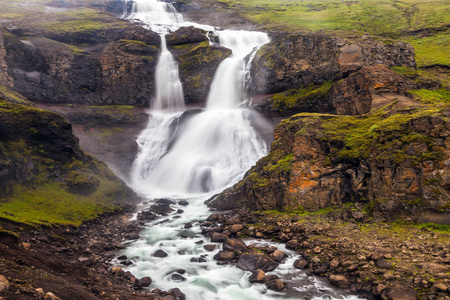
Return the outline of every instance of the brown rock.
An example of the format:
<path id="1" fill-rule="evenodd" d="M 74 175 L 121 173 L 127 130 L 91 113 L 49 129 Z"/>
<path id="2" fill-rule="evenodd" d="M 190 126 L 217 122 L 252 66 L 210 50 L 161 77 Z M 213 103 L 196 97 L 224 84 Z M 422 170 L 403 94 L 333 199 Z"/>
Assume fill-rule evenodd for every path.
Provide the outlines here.
<path id="1" fill-rule="evenodd" d="M 8 290 L 10 286 L 10 283 L 9 282 L 4 276 L 0 275 L 0 292 Z"/>
<path id="2" fill-rule="evenodd" d="M 280 262 L 283 260 L 286 255 L 283 251 L 279 250 L 275 250 L 271 255 L 271 256 L 275 261 Z"/>
<path id="3" fill-rule="evenodd" d="M 393 266 L 393 262 L 391 261 L 390 261 L 383 259 L 378 259 L 375 264 L 378 268 L 382 268 L 387 269 L 391 268 Z"/>
<path id="4" fill-rule="evenodd" d="M 329 279 L 331 284 L 335 285 L 341 288 L 348 288 L 350 285 L 350 281 L 345 277 L 341 275 L 330 275 Z"/>
<path id="5" fill-rule="evenodd" d="M 285 284 L 279 279 L 274 279 L 265 283 L 265 286 L 269 289 L 276 291 L 280 291 L 284 290 L 285 286 Z"/>
<path id="6" fill-rule="evenodd" d="M 406 287 L 399 286 L 395 286 L 397 287 L 390 288 L 386 290 L 382 293 L 382 297 L 383 299 L 392 300 L 415 300 L 416 298 L 417 293 L 414 289 Z"/>
<path id="7" fill-rule="evenodd" d="M 248 247 L 246 245 L 242 240 L 238 239 L 227 239 L 223 244 L 223 249 L 225 250 L 232 251 L 236 253 L 239 253 L 247 250 Z"/>
<path id="8" fill-rule="evenodd" d="M 140 279 L 139 282 L 140 286 L 145 287 L 147 287 L 151 285 L 152 281 L 153 280 L 149 277 L 144 277 Z"/>
<path id="9" fill-rule="evenodd" d="M 228 238 L 229 237 L 224 234 L 215 232 L 211 235 L 211 242 L 225 242 Z"/>
<path id="10" fill-rule="evenodd" d="M 240 224 L 237 224 L 229 226 L 229 229 L 228 230 L 232 233 L 236 233 L 242 229 L 243 227 L 244 226 Z"/>
<path id="11" fill-rule="evenodd" d="M 302 269 L 306 268 L 308 265 L 308 261 L 307 261 L 303 258 L 301 258 L 294 261 L 293 265 L 295 268 Z"/>
<path id="12" fill-rule="evenodd" d="M 388 287 L 382 284 L 377 284 L 379 285 L 373 286 L 372 290 L 372 294 L 377 295 L 379 295 Z"/>
<path id="13" fill-rule="evenodd" d="M 207 244 L 203 246 L 204 249 L 209 252 L 214 251 L 217 247 L 217 245 L 211 244 Z"/>
<path id="14" fill-rule="evenodd" d="M 265 272 L 264 272 L 261 270 L 256 270 L 250 275 L 249 280 L 250 283 L 263 283 L 265 279 Z"/>
<path id="15" fill-rule="evenodd" d="M 118 276 L 122 276 L 124 272 L 122 268 L 119 266 L 114 266 L 113 268 L 112 266 L 111 272 L 113 275 Z"/>
<path id="16" fill-rule="evenodd" d="M 215 260 L 222 261 L 228 261 L 233 259 L 237 255 L 232 251 L 220 250 L 214 257 Z"/>
<path id="17" fill-rule="evenodd" d="M 25 251 L 29 251 L 31 247 L 31 245 L 32 244 L 28 243 L 23 242 L 21 245 L 22 247 Z"/>

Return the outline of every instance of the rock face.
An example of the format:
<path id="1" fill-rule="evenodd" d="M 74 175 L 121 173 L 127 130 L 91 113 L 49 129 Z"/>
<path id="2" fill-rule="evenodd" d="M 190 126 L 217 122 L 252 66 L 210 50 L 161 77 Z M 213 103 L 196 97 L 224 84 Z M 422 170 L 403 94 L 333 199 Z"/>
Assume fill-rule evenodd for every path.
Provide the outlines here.
<path id="1" fill-rule="evenodd" d="M 51 103 L 68 103 L 102 105 L 123 105 L 148 106 L 154 94 L 155 82 L 155 72 L 160 49 L 160 38 L 158 34 L 135 25 L 124 22 L 124 28 L 90 32 L 89 36 L 77 32 L 61 35 L 54 32 L 25 32 L 19 29 L 12 31 L 1 29 L 0 40 L 0 85 L 12 88 L 32 101 Z M 179 62 L 181 68 L 180 75 L 188 102 L 205 101 L 215 71 L 219 63 L 232 52 L 222 47 L 209 45 L 205 32 L 192 27 L 182 28 L 168 36 L 168 43 Z M 29 40 L 25 42 L 16 37 L 29 34 Z"/>
<path id="2" fill-rule="evenodd" d="M 389 66 L 402 66 L 415 67 L 414 50 L 410 45 L 405 43 L 387 44 L 375 41 L 353 42 L 331 37 L 323 34 L 279 34 L 272 37 L 272 41 L 268 44 L 263 46 L 256 56 L 252 64 L 251 71 L 252 83 L 249 91 L 254 94 L 272 93 L 314 84 L 320 84 L 326 81 L 338 79 L 345 77 L 350 73 L 358 70 L 365 66 L 376 64 L 383 64 Z"/>
<path id="3" fill-rule="evenodd" d="M 6 218 L 18 222 L 80 225 L 84 221 L 94 218 L 103 212 L 115 210 L 127 203 L 131 204 L 137 197 L 121 180 L 114 176 L 105 164 L 84 153 L 79 146 L 78 140 L 72 133 L 72 126 L 61 115 L 35 108 L 22 105 L 12 104 L 0 99 L 0 197 L 8 200 L 0 206 L 0 214 L 2 218 Z M 48 205 L 33 205 L 34 201 L 40 203 L 41 199 L 48 201 Z M 29 192 L 33 192 L 33 197 L 27 198 Z M 28 199 L 28 203 L 22 203 L 23 199 Z"/>
<path id="4" fill-rule="evenodd" d="M 367 115 L 355 117 L 312 114 L 299 114 L 283 121 L 275 129 L 275 140 L 269 155 L 259 160 L 255 166 L 247 172 L 243 180 L 209 202 L 209 206 L 221 209 L 231 209 L 239 207 L 245 207 L 256 210 L 300 210 L 314 211 L 336 205 L 340 206 L 348 202 L 357 203 L 365 214 L 357 217 L 372 216 L 377 220 L 385 220 L 392 221 L 398 218 L 423 222 L 450 223 L 449 209 L 450 171 L 450 109 L 445 106 L 427 108 L 422 106 L 402 108 L 398 102 Z"/>

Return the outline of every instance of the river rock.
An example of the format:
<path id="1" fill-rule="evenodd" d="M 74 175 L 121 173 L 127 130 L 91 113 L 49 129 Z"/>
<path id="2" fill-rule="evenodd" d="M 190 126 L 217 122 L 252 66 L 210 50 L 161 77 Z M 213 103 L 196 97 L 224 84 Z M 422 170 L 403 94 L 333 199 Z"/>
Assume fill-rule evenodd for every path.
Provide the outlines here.
<path id="1" fill-rule="evenodd" d="M 224 242 L 229 238 L 224 234 L 216 232 L 214 232 L 213 234 L 212 232 L 211 238 L 211 242 Z"/>
<path id="2" fill-rule="evenodd" d="M 204 249 L 209 252 L 214 251 L 217 247 L 216 245 L 212 244 L 207 244 L 203 246 Z"/>
<path id="3" fill-rule="evenodd" d="M 265 280 L 265 272 L 261 270 L 255 270 L 249 277 L 249 282 L 252 283 L 263 283 Z"/>
<path id="4" fill-rule="evenodd" d="M 244 226 L 240 224 L 237 224 L 229 226 L 229 229 L 228 230 L 232 233 L 236 233 L 242 229 L 243 227 Z"/>
<path id="5" fill-rule="evenodd" d="M 214 213 L 209 216 L 207 216 L 209 217 L 205 220 L 210 222 L 219 221 L 220 217 L 220 215 L 216 213 Z"/>
<path id="6" fill-rule="evenodd" d="M 280 262 L 283 260 L 286 255 L 283 251 L 279 250 L 275 250 L 271 255 L 271 256 L 275 261 Z"/>
<path id="7" fill-rule="evenodd" d="M 173 288 L 168 291 L 170 295 L 174 296 L 174 300 L 185 300 L 186 298 L 185 294 L 181 292 L 182 291 L 178 288 Z"/>
<path id="8" fill-rule="evenodd" d="M 123 269 L 119 266 L 114 266 L 113 268 L 112 266 L 111 272 L 113 275 L 118 276 L 122 276 L 124 273 Z"/>
<path id="9" fill-rule="evenodd" d="M 285 286 L 285 285 L 280 279 L 276 278 L 277 279 L 273 279 L 266 282 L 265 285 L 267 288 L 276 291 L 280 291 L 284 290 Z"/>
<path id="10" fill-rule="evenodd" d="M 0 292 L 8 290 L 10 286 L 10 283 L 9 282 L 4 276 L 0 275 Z"/>
<path id="11" fill-rule="evenodd" d="M 44 299 L 53 300 L 61 300 L 60 298 L 55 295 L 55 294 L 51 292 L 47 292 L 45 295 Z"/>
<path id="12" fill-rule="evenodd" d="M 166 257 L 169 255 L 166 252 L 160 249 L 156 250 L 153 254 L 153 257 L 156 257 L 161 258 Z"/>
<path id="13" fill-rule="evenodd" d="M 236 255 L 233 251 L 221 250 L 214 256 L 215 261 L 216 260 L 221 261 L 227 261 L 231 260 L 236 257 Z"/>
<path id="14" fill-rule="evenodd" d="M 236 253 L 238 253 L 246 251 L 248 248 L 244 242 L 242 240 L 238 239 L 227 239 L 223 244 L 223 249 L 225 250 L 232 251 Z"/>
<path id="15" fill-rule="evenodd" d="M 303 269 L 307 267 L 308 265 L 308 260 L 307 262 L 304 258 L 300 258 L 300 259 L 295 260 L 293 264 L 294 267 L 298 269 Z"/>
<path id="16" fill-rule="evenodd" d="M 330 275 L 329 279 L 330 283 L 337 286 L 341 288 L 348 288 L 350 284 L 349 280 L 345 277 L 341 275 Z"/>
<path id="17" fill-rule="evenodd" d="M 169 204 L 155 204 L 150 207 L 150 211 L 151 211 L 156 214 L 161 215 L 166 215 L 174 211 L 175 210 L 171 208 Z"/>
<path id="18" fill-rule="evenodd" d="M 153 280 L 149 277 L 144 277 L 140 279 L 139 282 L 140 286 L 145 287 L 147 287 L 151 285 L 152 281 Z"/>
<path id="19" fill-rule="evenodd" d="M 175 273 L 173 275 L 172 273 L 171 279 L 174 281 L 185 281 L 186 279 L 185 277 L 179 274 Z"/>
<path id="20" fill-rule="evenodd" d="M 268 272 L 274 270 L 279 264 L 275 261 L 269 257 L 265 255 L 260 253 L 255 253 L 257 254 L 245 254 L 241 255 L 238 261 L 237 266 L 239 268 L 245 270 L 254 271 L 258 269 L 260 269 L 265 272 Z"/>

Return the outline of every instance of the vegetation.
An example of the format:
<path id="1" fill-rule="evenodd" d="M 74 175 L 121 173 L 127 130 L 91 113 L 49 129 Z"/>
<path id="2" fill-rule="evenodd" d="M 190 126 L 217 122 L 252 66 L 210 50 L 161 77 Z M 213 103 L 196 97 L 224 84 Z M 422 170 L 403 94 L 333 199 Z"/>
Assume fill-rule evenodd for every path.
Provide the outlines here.
<path id="1" fill-rule="evenodd" d="M 0 152 L 6 165 L 1 166 L 6 170 L 15 170 L 0 187 L 3 192 L 0 202 L 0 218 L 35 226 L 42 225 L 68 225 L 79 226 L 82 222 L 93 219 L 100 215 L 120 208 L 118 200 L 129 197 L 129 192 L 123 183 L 113 175 L 106 165 L 83 153 L 69 130 L 71 126 L 59 115 L 43 110 L 25 106 L 0 102 L 0 116 L 1 130 L 5 133 L 0 140 Z"/>
<path id="2" fill-rule="evenodd" d="M 320 85 L 310 85 L 310 86 L 297 89 L 293 89 L 276 94 L 271 98 L 273 102 L 273 107 L 275 110 L 282 111 L 292 109 L 304 108 L 313 107 L 315 103 L 318 99 L 325 99 L 328 97 L 328 93 L 331 88 L 333 84 L 331 81 L 327 81 Z"/>

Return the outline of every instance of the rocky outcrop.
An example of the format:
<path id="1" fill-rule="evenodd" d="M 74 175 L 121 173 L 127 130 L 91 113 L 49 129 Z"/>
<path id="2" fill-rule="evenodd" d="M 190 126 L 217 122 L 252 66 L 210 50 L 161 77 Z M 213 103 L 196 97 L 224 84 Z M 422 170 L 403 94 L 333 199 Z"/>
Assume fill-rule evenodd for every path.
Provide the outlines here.
<path id="1" fill-rule="evenodd" d="M 204 43 L 191 44 L 183 49 L 175 49 L 174 53 L 179 63 L 179 68 L 180 80 L 182 80 L 185 99 L 186 102 L 206 102 L 207 96 L 218 65 L 231 54 L 231 50 L 220 46 L 212 46 L 207 42 L 202 42 Z"/>
<path id="2" fill-rule="evenodd" d="M 221 209 L 245 207 L 255 210 L 266 210 L 275 209 L 287 211 L 316 211 L 333 206 L 341 206 L 347 203 L 356 203 L 360 209 L 359 213 L 355 212 L 355 217 L 359 219 L 372 217 L 376 220 L 392 221 L 399 218 L 412 221 L 450 224 L 449 174 L 450 170 L 450 125 L 449 121 L 450 111 L 448 107 L 409 107 L 403 108 L 397 104 L 392 104 L 370 114 L 359 117 L 305 114 L 298 114 L 280 123 L 275 130 L 275 140 L 269 155 L 258 161 L 256 165 L 246 173 L 245 178 L 233 187 L 210 201 L 209 206 Z"/>
<path id="3" fill-rule="evenodd" d="M 28 106 L 13 104 L 0 100 L 0 198 L 5 199 L 0 206 L 0 217 L 21 223 L 79 225 L 84 221 L 92 219 L 100 214 L 116 210 L 137 200 L 137 196 L 101 162 L 84 153 L 79 146 L 78 140 L 72 133 L 72 126 L 61 115 Z M 46 201 L 47 205 L 40 205 L 42 198 Z M 29 197 L 30 191 L 33 196 Z"/>
<path id="4" fill-rule="evenodd" d="M 252 64 L 251 71 L 252 83 L 249 89 L 252 94 L 273 93 L 314 84 L 321 84 L 325 81 L 335 80 L 345 77 L 350 73 L 372 64 L 383 64 L 389 67 L 394 66 L 405 66 L 414 68 L 416 66 L 414 58 L 414 49 L 408 44 L 400 42 L 391 44 L 386 44 L 382 42 L 365 40 L 354 42 L 321 34 L 309 34 L 278 34 L 272 37 L 272 41 L 268 44 L 263 46 L 256 56 Z"/>

